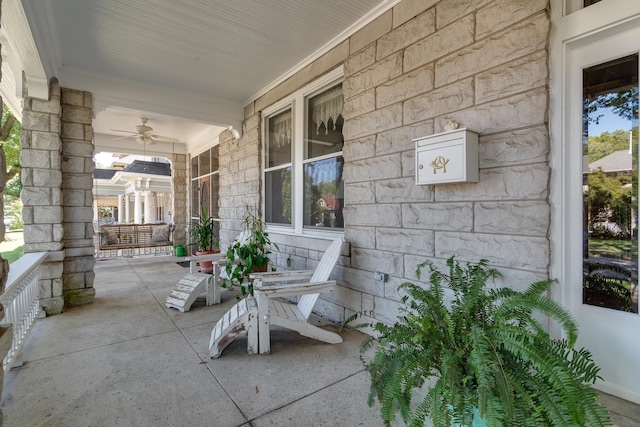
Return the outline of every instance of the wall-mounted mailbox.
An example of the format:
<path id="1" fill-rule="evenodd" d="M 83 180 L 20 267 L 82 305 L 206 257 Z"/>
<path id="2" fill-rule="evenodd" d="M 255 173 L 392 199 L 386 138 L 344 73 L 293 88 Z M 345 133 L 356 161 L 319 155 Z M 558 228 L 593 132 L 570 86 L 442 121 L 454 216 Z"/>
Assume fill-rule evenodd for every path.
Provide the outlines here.
<path id="1" fill-rule="evenodd" d="M 416 151 L 415 155 L 416 163 L 416 185 L 426 185 L 450 183 L 473 182 L 478 182 L 478 134 L 465 128 L 413 139 Z"/>

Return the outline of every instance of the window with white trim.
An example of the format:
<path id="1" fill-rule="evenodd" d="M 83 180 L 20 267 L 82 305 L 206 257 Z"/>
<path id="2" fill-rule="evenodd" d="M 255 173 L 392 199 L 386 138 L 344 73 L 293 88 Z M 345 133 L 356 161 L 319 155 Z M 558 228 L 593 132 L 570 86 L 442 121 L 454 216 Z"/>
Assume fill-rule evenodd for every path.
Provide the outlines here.
<path id="1" fill-rule="evenodd" d="M 219 172 L 219 146 L 217 145 L 197 155 L 192 156 L 190 169 L 191 177 L 191 219 L 192 225 L 196 225 L 200 221 L 200 217 L 204 211 L 214 221 L 215 237 L 219 235 Z"/>
<path id="2" fill-rule="evenodd" d="M 341 76 L 333 74 L 311 85 L 263 112 L 264 170 L 264 201 L 265 222 L 270 226 L 290 229 L 300 234 L 312 230 L 331 231 L 342 231 L 344 226 L 342 211 L 344 206 L 344 189 L 342 174 L 344 162 L 342 152 L 344 141 L 342 132 L 343 122 L 343 98 Z"/>

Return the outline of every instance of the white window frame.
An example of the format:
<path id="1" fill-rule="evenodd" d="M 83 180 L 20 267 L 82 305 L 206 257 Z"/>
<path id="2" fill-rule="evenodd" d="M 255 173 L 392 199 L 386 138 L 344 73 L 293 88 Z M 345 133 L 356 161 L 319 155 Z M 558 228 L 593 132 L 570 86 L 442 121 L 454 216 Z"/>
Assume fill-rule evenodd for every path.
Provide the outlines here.
<path id="1" fill-rule="evenodd" d="M 266 161 L 267 151 L 267 122 L 270 117 L 280 113 L 287 109 L 291 108 L 292 116 L 292 157 L 291 161 L 292 171 L 292 226 L 272 224 L 268 224 L 268 230 L 275 233 L 305 235 L 316 235 L 320 236 L 335 235 L 340 235 L 344 234 L 344 229 L 336 230 L 304 228 L 303 223 L 304 207 L 303 209 L 304 191 L 303 181 L 305 163 L 343 155 L 342 152 L 332 154 L 311 159 L 304 159 L 305 111 L 306 106 L 305 98 L 312 96 L 323 89 L 327 89 L 336 84 L 341 83 L 345 75 L 342 66 L 330 72 L 301 89 L 266 108 L 262 112 L 262 168 L 261 175 L 264 183 L 266 171 L 274 169 L 267 167 Z M 265 212 L 266 188 L 262 185 L 262 211 Z"/>
<path id="2" fill-rule="evenodd" d="M 554 288 L 554 296 L 566 306 L 575 308 L 579 302 L 571 290 L 571 283 L 582 283 L 582 224 L 574 219 L 582 217 L 582 195 L 574 192 L 582 173 L 581 152 L 581 138 L 576 129 L 581 129 L 582 117 L 581 104 L 583 87 L 574 85 L 576 79 L 581 82 L 581 74 L 570 68 L 576 50 L 588 44 L 597 45 L 600 38 L 613 36 L 630 28 L 636 28 L 640 22 L 640 3 L 636 0 L 604 0 L 596 4 L 568 13 L 567 8 L 580 6 L 582 2 L 574 0 L 557 0 L 555 5 L 565 7 L 552 9 L 552 25 L 555 29 L 552 33 L 550 62 L 551 66 L 550 90 L 551 94 L 550 126 L 551 146 L 550 165 L 552 169 L 551 200 L 553 205 L 550 236 L 551 253 L 550 275 L 566 286 Z M 612 59 L 624 56 L 625 52 L 609 52 Z M 593 65 L 606 61 L 598 60 Z"/>

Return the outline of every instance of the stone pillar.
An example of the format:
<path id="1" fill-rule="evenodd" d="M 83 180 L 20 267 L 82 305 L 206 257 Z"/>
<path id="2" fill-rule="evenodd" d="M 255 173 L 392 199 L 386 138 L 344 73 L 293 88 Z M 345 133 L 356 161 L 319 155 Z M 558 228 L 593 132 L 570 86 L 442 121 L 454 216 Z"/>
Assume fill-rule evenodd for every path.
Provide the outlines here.
<path id="1" fill-rule="evenodd" d="M 48 315 L 61 313 L 64 305 L 62 293 L 62 280 L 65 255 L 63 236 L 64 227 L 63 222 L 61 157 L 62 147 L 60 136 L 60 116 L 61 112 L 60 89 L 57 80 L 53 79 L 49 86 L 49 100 L 30 99 L 25 86 L 24 90 L 22 132 L 20 138 L 22 147 L 20 161 L 22 168 L 21 176 L 23 188 L 21 194 L 23 205 L 24 237 L 23 253 L 49 251 L 48 261 L 40 266 L 39 282 L 40 294 L 40 304 Z M 78 195 L 84 202 L 85 194 Z M 93 182 L 89 176 L 90 185 Z"/>
<path id="2" fill-rule="evenodd" d="M 231 131 L 227 130 L 219 135 L 220 144 L 219 149 L 220 178 L 219 195 L 219 214 L 221 222 L 220 239 L 220 245 L 224 248 L 242 231 L 243 227 L 242 217 L 246 206 L 255 206 L 259 209 L 261 205 L 260 154 L 260 113 L 255 113 L 247 117 L 243 124 L 243 135 L 238 140 Z M 261 215 L 259 210 L 257 215 Z"/>
<path id="3" fill-rule="evenodd" d="M 93 285 L 95 276 L 93 271 L 95 263 L 93 241 L 93 192 L 92 194 L 94 165 L 93 156 L 94 152 L 92 124 L 92 98 L 90 93 L 82 91 L 62 88 L 61 93 L 62 184 L 64 217 L 64 238 L 65 254 L 63 278 L 63 293 L 65 305 L 80 305 L 93 302 L 95 292 Z"/>
<path id="4" fill-rule="evenodd" d="M 137 225 L 142 223 L 142 207 L 141 192 L 137 190 L 134 193 L 134 221 Z"/>
<path id="5" fill-rule="evenodd" d="M 122 223 L 123 219 L 123 195 L 118 195 L 118 216 L 117 221 L 119 224 Z"/>
<path id="6" fill-rule="evenodd" d="M 188 178 L 187 169 L 187 155 L 174 153 L 171 159 L 172 171 L 171 175 L 172 201 L 171 212 L 173 225 L 175 223 L 175 229 L 173 233 L 173 238 L 174 244 L 187 244 L 186 230 L 188 223 L 188 204 L 187 195 L 191 191 Z"/>

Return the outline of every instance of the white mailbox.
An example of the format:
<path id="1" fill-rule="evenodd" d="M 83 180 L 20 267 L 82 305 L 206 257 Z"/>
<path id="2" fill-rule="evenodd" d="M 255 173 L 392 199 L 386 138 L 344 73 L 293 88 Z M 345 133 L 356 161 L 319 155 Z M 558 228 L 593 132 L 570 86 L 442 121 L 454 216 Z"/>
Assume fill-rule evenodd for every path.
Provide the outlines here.
<path id="1" fill-rule="evenodd" d="M 416 185 L 426 185 L 450 183 L 473 182 L 478 182 L 478 134 L 463 128 L 414 139 L 415 144 L 416 174 Z"/>

